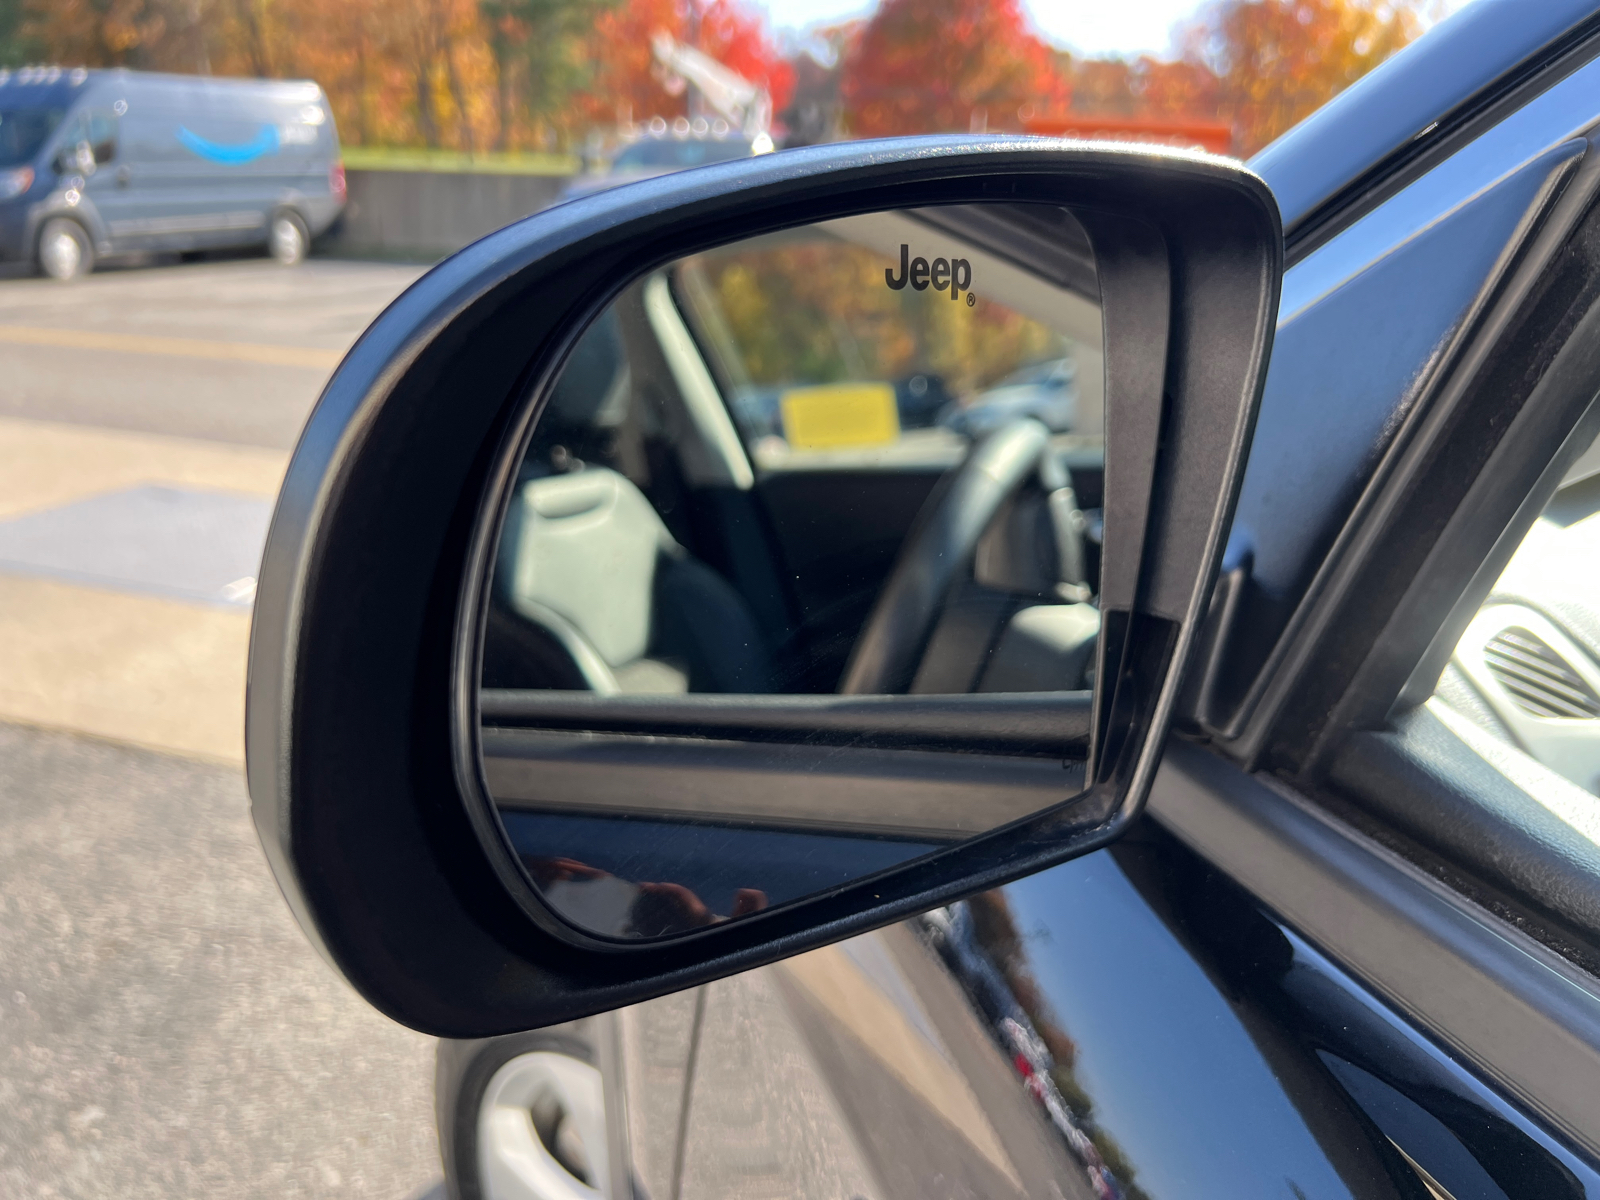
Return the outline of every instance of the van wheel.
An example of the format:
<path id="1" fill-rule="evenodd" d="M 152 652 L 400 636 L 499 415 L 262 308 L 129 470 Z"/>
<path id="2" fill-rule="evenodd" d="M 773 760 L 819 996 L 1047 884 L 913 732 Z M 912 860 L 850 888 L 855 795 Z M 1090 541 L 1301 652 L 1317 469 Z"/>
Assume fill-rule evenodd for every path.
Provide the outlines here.
<path id="1" fill-rule="evenodd" d="M 303 261 L 309 249 L 310 235 L 304 220 L 296 213 L 290 210 L 281 210 L 273 215 L 269 230 L 269 251 L 272 257 L 281 264 L 288 266 L 296 265 Z"/>
<path id="2" fill-rule="evenodd" d="M 69 218 L 55 217 L 46 221 L 40 233 L 37 251 L 37 262 L 42 273 L 55 280 L 66 282 L 86 276 L 92 271 L 94 263 L 94 250 L 87 233 L 79 223 Z"/>
<path id="3" fill-rule="evenodd" d="M 439 1043 L 437 1056 L 436 1103 L 449 1192 L 455 1200 L 602 1200 L 606 1192 L 607 1152 L 602 1082 L 586 1039 L 548 1030 L 476 1041 Z"/>

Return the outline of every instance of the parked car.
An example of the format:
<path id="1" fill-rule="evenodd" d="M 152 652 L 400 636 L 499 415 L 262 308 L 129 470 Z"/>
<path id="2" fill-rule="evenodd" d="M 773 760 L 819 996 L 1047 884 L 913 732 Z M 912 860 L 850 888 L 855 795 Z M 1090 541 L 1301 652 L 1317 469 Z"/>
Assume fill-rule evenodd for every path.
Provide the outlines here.
<path id="1" fill-rule="evenodd" d="M 942 378 L 936 374 L 916 373 L 892 381 L 898 430 L 926 428 L 935 425 L 940 414 L 948 410 L 952 400 Z M 764 436 L 781 438 L 785 434 L 782 411 L 782 399 L 786 389 L 780 387 L 740 388 L 730 397 L 730 407 L 741 430 L 748 439 L 755 440 Z"/>
<path id="2" fill-rule="evenodd" d="M 89 273 L 97 259 L 140 252 L 183 252 L 261 246 L 286 265 L 303 260 L 313 240 L 337 219 L 345 203 L 345 180 L 332 113 L 320 86 L 310 81 L 254 80 L 168 75 L 120 69 L 0 68 L 0 260 L 31 263 L 49 277 L 68 281 Z"/>
<path id="3" fill-rule="evenodd" d="M 1478 0 L 1252 160 L 1271 192 L 1213 159 L 991 137 L 851 145 L 656 180 L 514 228 L 445 264 L 381 317 L 330 385 L 291 466 L 265 560 L 252 643 L 249 762 L 255 820 L 286 897 L 329 961 L 386 1013 L 439 1036 L 439 1133 L 454 1196 L 1582 1197 L 1600 1195 L 1600 851 L 1594 748 L 1599 745 L 1600 255 L 1595 254 L 1600 12 L 1592 2 Z M 978 345 L 949 282 L 952 246 L 1029 345 L 1106 328 L 1103 471 L 1029 419 L 1008 422 L 949 461 L 815 461 L 764 470 L 729 403 L 726 340 L 753 368 L 789 353 L 834 296 L 881 336 L 862 351 Z M 752 262 L 751 233 L 827 219 L 859 266 L 921 235 L 924 290 L 883 305 L 871 270 L 776 310 L 744 269 L 711 316 L 755 316 L 724 338 L 673 282 L 699 253 Z M 1072 227 L 1097 248 L 1094 296 L 1043 253 L 1042 231 Z M 1103 510 L 1102 555 L 1073 560 L 1090 509 Z M 968 209 L 924 236 L 933 198 Z M 576 339 L 567 378 L 551 358 Z M 615 296 L 596 325 L 590 295 Z"/>
<path id="4" fill-rule="evenodd" d="M 675 171 L 751 156 L 758 152 L 751 139 L 728 129 L 726 122 L 719 119 L 714 125 L 703 119 L 695 123 L 680 117 L 676 126 L 669 125 L 663 118 L 656 118 L 653 123 L 646 124 L 639 136 L 628 142 L 598 170 L 588 171 L 573 178 L 563 189 L 562 198 L 566 199 Z"/>
<path id="5" fill-rule="evenodd" d="M 1069 432 L 1074 426 L 1077 405 L 1076 366 L 1071 358 L 1059 358 L 1023 367 L 976 395 L 965 405 L 952 404 L 942 409 L 939 423 L 969 436 L 981 436 L 1020 416 L 1036 418 L 1055 432 Z"/>

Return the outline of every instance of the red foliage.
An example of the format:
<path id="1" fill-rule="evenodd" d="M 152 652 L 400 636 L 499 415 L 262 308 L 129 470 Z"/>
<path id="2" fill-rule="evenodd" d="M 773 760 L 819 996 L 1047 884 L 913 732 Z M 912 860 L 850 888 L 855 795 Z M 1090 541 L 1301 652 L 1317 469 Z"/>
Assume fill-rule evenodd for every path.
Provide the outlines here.
<path id="1" fill-rule="evenodd" d="M 771 98 L 774 112 L 782 111 L 789 103 L 794 87 L 795 73 L 792 64 L 782 57 L 770 38 L 764 20 L 760 15 L 745 8 L 736 0 L 711 0 L 701 9 L 696 47 L 748 80 L 765 86 Z"/>
<path id="2" fill-rule="evenodd" d="M 1019 129 L 1019 109 L 1061 110 L 1071 101 L 1070 88 L 1055 69 L 1052 53 L 1028 29 L 1017 0 L 884 0 L 845 61 L 841 91 L 849 133 L 862 137 L 968 130 L 972 128 Z"/>
<path id="3" fill-rule="evenodd" d="M 668 96 L 654 72 L 650 37 L 659 29 L 680 37 L 687 18 L 680 0 L 628 0 L 600 13 L 587 40 L 587 55 L 594 71 L 590 83 L 576 99 L 591 120 L 604 124 L 614 120 L 642 120 L 652 115 L 675 116 L 685 113 L 684 96 Z"/>
<path id="4" fill-rule="evenodd" d="M 794 71 L 770 39 L 763 17 L 735 0 L 627 0 L 599 15 L 587 44 L 594 71 L 592 83 L 585 91 L 583 108 L 602 123 L 621 116 L 639 120 L 656 115 L 673 117 L 686 112 L 684 95 L 668 95 L 655 68 L 650 39 L 658 30 L 700 50 L 751 81 L 766 85 L 777 112 L 787 105 L 793 88 Z"/>

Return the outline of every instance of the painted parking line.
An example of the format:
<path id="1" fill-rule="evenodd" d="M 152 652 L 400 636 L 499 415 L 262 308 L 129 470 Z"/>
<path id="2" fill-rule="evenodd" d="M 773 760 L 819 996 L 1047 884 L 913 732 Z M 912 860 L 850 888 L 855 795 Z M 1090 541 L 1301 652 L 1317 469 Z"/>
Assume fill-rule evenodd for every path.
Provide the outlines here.
<path id="1" fill-rule="evenodd" d="M 17 344 L 240 362 L 264 365 L 297 367 L 328 371 L 335 367 L 343 357 L 344 351 L 271 344 L 223 341 L 0 324 L 0 343 Z"/>

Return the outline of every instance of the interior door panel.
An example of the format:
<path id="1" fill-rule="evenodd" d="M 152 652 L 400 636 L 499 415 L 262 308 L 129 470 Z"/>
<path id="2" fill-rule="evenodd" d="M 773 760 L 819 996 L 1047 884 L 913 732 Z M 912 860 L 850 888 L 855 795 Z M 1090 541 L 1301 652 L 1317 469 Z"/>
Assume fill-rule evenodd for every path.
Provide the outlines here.
<path id="1" fill-rule="evenodd" d="M 803 691 L 832 691 L 853 641 L 889 572 L 910 527 L 944 472 L 938 468 L 911 470 L 796 470 L 770 473 L 759 479 L 755 489 L 769 518 L 778 553 L 796 608 L 800 677 L 790 686 Z"/>

